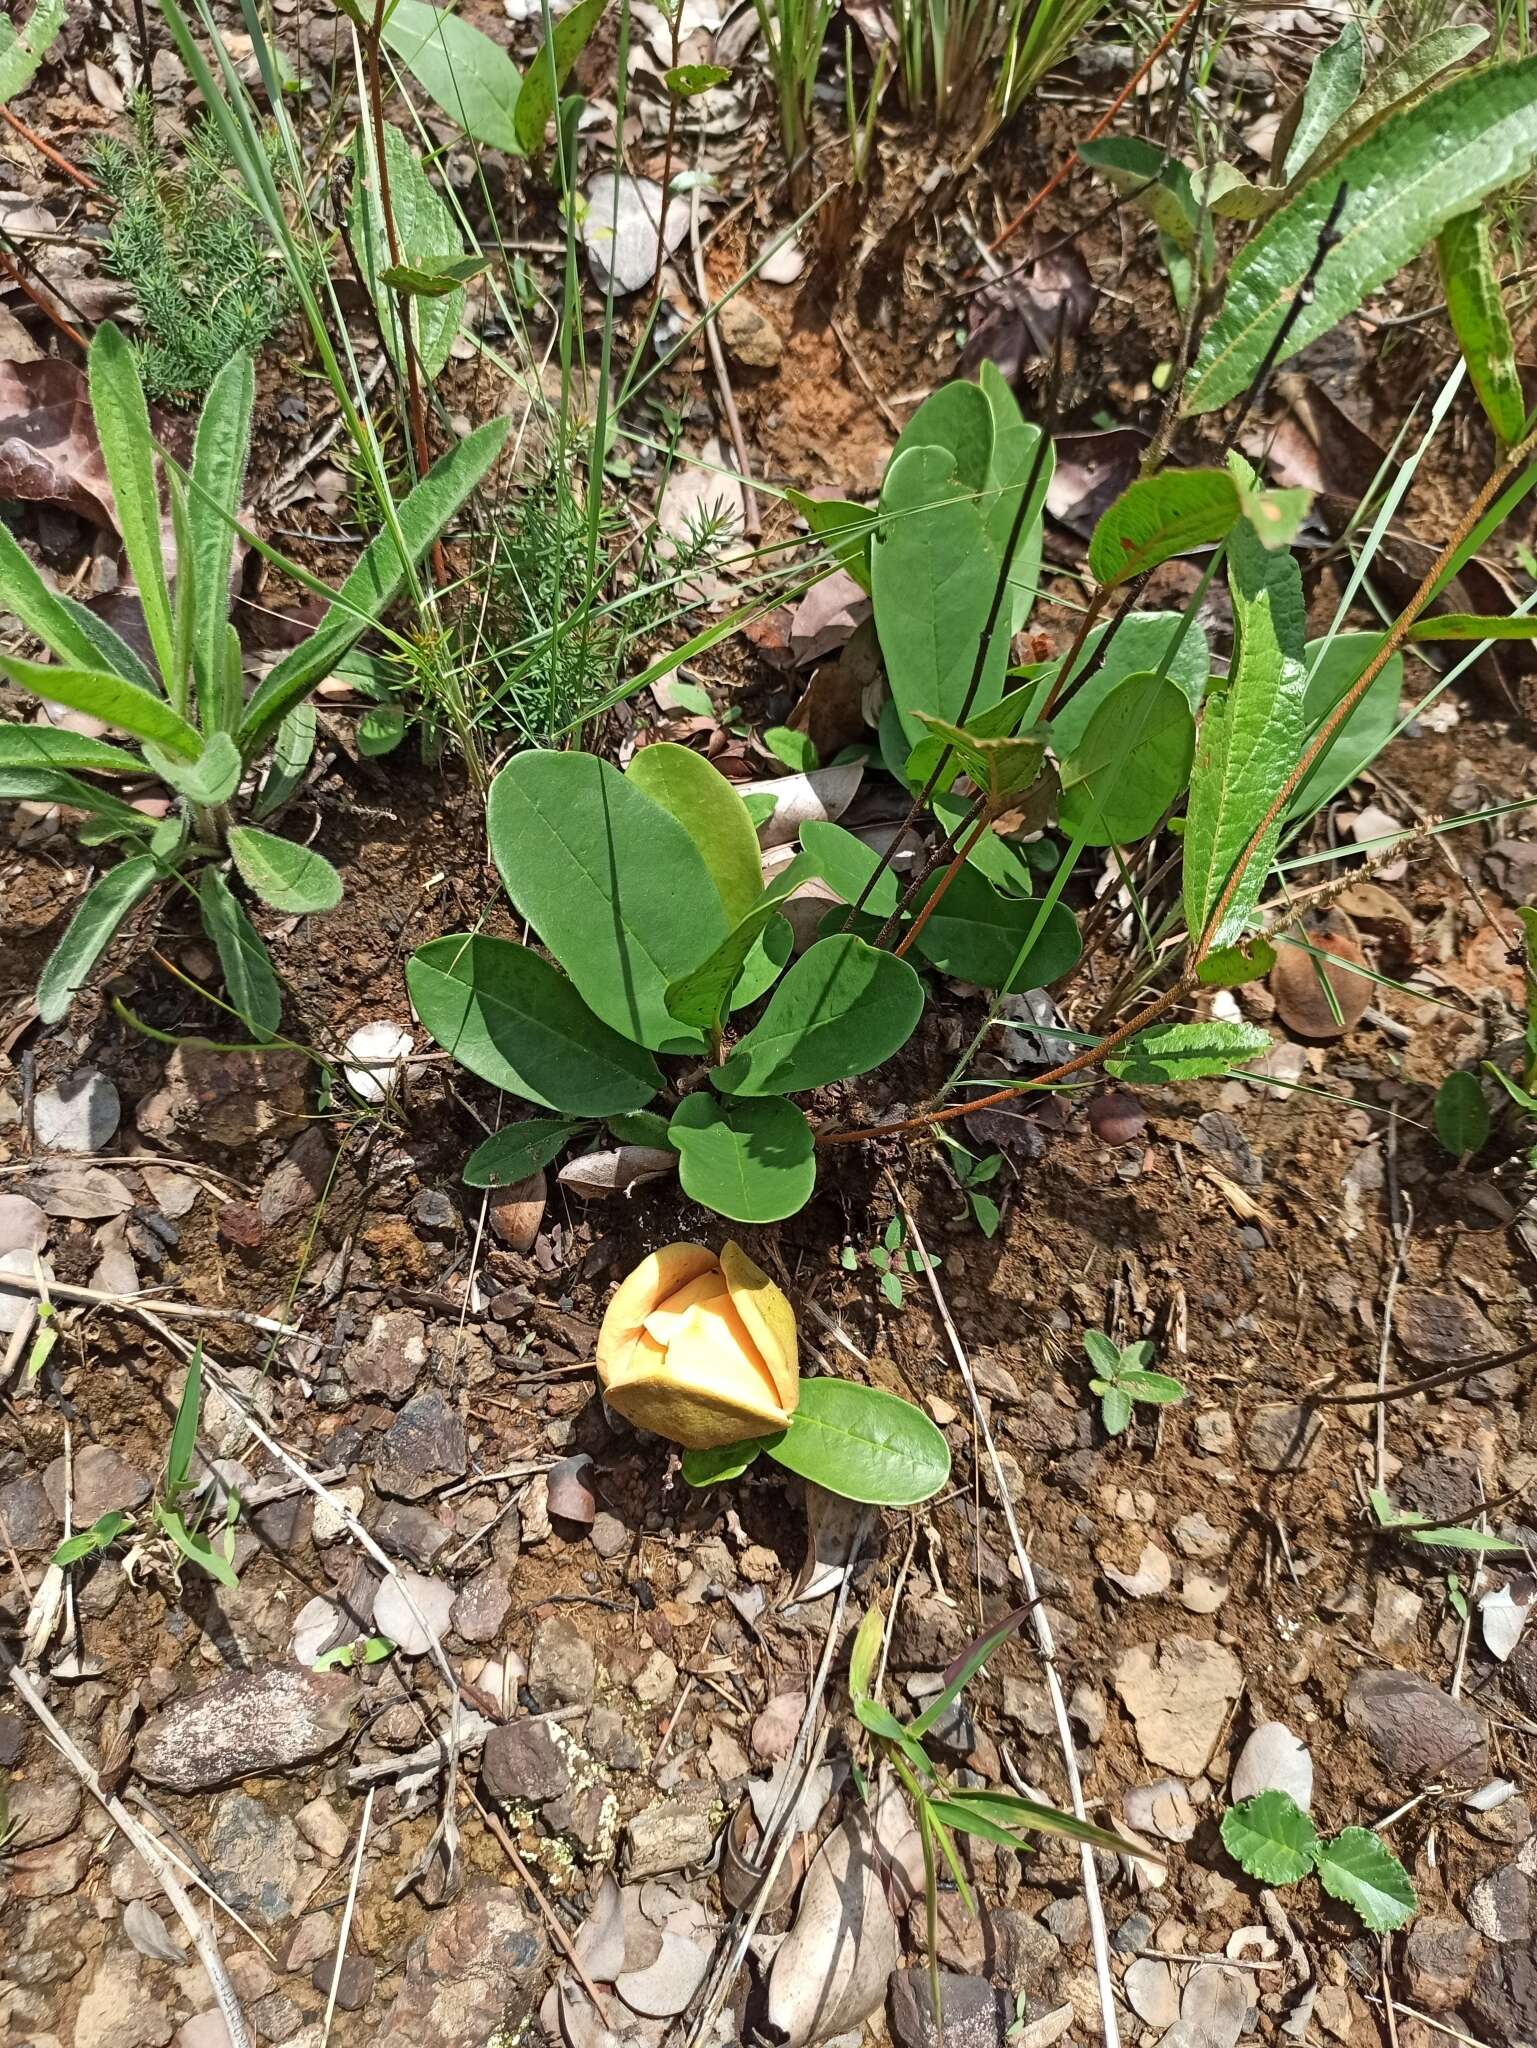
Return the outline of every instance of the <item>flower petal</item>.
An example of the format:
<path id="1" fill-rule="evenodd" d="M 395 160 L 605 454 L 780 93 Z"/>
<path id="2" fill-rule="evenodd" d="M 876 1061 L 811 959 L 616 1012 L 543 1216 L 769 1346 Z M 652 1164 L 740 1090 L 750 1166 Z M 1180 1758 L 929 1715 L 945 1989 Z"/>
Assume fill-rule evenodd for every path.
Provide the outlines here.
<path id="1" fill-rule="evenodd" d="M 727 1285 L 718 1267 L 713 1267 L 667 1296 L 663 1302 L 645 1318 L 645 1327 L 649 1334 L 664 1346 L 672 1340 L 685 1313 L 694 1306 L 729 1301 Z"/>
<path id="2" fill-rule="evenodd" d="M 729 1339 L 723 1315 L 696 1307 L 683 1315 L 677 1335 L 662 1358 L 653 1340 L 645 1336 L 632 1350 L 632 1368 L 620 1383 L 609 1388 L 610 1404 L 636 1424 L 691 1449 L 713 1448 L 784 1429 L 791 1417 L 775 1400 L 765 1375 L 754 1358 Z"/>
<path id="3" fill-rule="evenodd" d="M 663 1247 L 645 1258 L 615 1291 L 603 1319 L 597 1342 L 596 1361 L 600 1383 L 607 1389 L 613 1374 L 624 1372 L 627 1360 L 642 1332 L 646 1318 L 664 1298 L 719 1264 L 714 1253 L 694 1243 L 680 1242 Z"/>
<path id="4" fill-rule="evenodd" d="M 798 1349 L 794 1311 L 785 1295 L 733 1240 L 727 1240 L 720 1254 L 720 1264 L 734 1307 L 763 1359 L 783 1410 L 793 1413 L 798 1401 Z"/>

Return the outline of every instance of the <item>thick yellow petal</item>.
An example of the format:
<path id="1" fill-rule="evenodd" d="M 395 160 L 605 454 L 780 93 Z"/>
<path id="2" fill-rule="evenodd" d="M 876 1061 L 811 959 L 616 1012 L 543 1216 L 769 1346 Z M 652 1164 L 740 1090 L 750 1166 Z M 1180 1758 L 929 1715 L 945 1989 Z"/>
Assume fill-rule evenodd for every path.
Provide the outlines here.
<path id="1" fill-rule="evenodd" d="M 628 1358 L 642 1332 L 646 1317 L 668 1296 L 718 1265 L 716 1255 L 705 1247 L 681 1241 L 664 1247 L 645 1258 L 617 1288 L 606 1311 L 598 1336 L 596 1362 L 600 1383 L 607 1389 L 612 1375 L 624 1372 Z"/>
<path id="2" fill-rule="evenodd" d="M 785 1295 L 733 1240 L 727 1240 L 720 1254 L 720 1264 L 734 1307 L 762 1357 L 782 1408 L 793 1413 L 798 1401 L 798 1348 L 794 1311 Z"/>
<path id="3" fill-rule="evenodd" d="M 718 1267 L 713 1267 L 669 1295 L 645 1320 L 645 1327 L 649 1334 L 664 1346 L 672 1340 L 685 1313 L 694 1306 L 729 1301 L 727 1285 Z"/>
<path id="4" fill-rule="evenodd" d="M 632 1349 L 632 1370 L 607 1392 L 612 1406 L 636 1424 L 691 1449 L 712 1448 L 783 1429 L 791 1417 L 776 1400 L 754 1353 L 746 1352 L 730 1333 L 736 1318 L 728 1311 L 697 1307 L 683 1314 L 677 1334 L 663 1356 L 649 1335 Z"/>

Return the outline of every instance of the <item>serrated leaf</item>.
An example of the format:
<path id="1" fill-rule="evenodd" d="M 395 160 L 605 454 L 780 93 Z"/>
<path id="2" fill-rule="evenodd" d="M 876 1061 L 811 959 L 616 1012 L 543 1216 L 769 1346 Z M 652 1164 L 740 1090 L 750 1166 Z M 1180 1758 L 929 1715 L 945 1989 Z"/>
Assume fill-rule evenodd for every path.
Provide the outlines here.
<path id="1" fill-rule="evenodd" d="M 1489 1109 L 1476 1076 L 1464 1069 L 1448 1074 L 1437 1089 L 1434 1104 L 1434 1120 L 1438 1138 L 1443 1148 L 1456 1159 L 1478 1152 L 1488 1140 L 1491 1128 Z"/>
<path id="2" fill-rule="evenodd" d="M 1243 512 L 1238 486 L 1227 469 L 1169 470 L 1132 483 L 1097 520 L 1089 545 L 1088 564 L 1098 583 L 1111 588 L 1193 549 L 1215 545 L 1226 536 Z"/>
<path id="3" fill-rule="evenodd" d="M 360 129 L 356 146 L 356 179 L 349 231 L 395 367 L 404 375 L 404 353 L 400 323 L 403 314 L 412 321 L 416 353 L 423 376 L 431 383 L 444 367 L 463 318 L 465 294 L 460 286 L 439 297 L 407 296 L 406 306 L 383 284 L 382 275 L 397 247 L 402 262 L 414 270 L 427 268 L 435 259 L 463 254 L 460 233 L 445 204 L 434 189 L 409 142 L 399 129 L 387 123 L 383 131 L 385 165 L 396 239 L 391 243 L 364 133 Z"/>
<path id="4" fill-rule="evenodd" d="M 95 880 L 44 966 L 38 982 L 35 999 L 40 1018 L 46 1025 L 59 1022 L 128 914 L 149 894 L 160 878 L 161 869 L 155 859 L 145 853 L 123 861 Z"/>
<path id="5" fill-rule="evenodd" d="M 1405 1868 L 1374 1832 L 1352 1826 L 1324 1844 L 1316 1859 L 1317 1875 L 1325 1891 L 1353 1908 L 1369 1931 L 1386 1934 L 1406 1924 L 1417 1909 L 1418 1899 Z"/>
<path id="6" fill-rule="evenodd" d="M 1319 1850 L 1319 1837 L 1310 1819 L 1284 1791 L 1271 1789 L 1233 1807 L 1222 1818 L 1220 1830 L 1225 1848 L 1249 1875 L 1268 1885 L 1295 1883 L 1312 1868 Z"/>
<path id="7" fill-rule="evenodd" d="M 478 934 L 443 936 L 419 948 L 407 963 L 406 980 L 413 1005 L 426 1030 L 467 1069 L 493 1085 L 557 1111 L 581 1118 L 643 1108 L 663 1083 L 651 1056 L 597 1018 L 568 979 L 535 952 L 514 942 Z"/>
<path id="8" fill-rule="evenodd" d="M 922 986 L 909 964 L 851 934 L 819 940 L 796 960 L 774 990 L 763 1017 L 712 1074 L 713 1085 L 726 1094 L 752 1096 L 782 1095 L 810 1090 L 870 1071 L 898 1050 L 916 1027 L 923 1005 Z"/>
<path id="9" fill-rule="evenodd" d="M 241 878 L 258 898 L 276 910 L 302 915 L 323 913 L 337 907 L 343 892 L 341 878 L 330 862 L 310 848 L 251 826 L 232 827 L 227 836 L 228 851 Z"/>
<path id="10" fill-rule="evenodd" d="M 1493 262 L 1488 219 L 1482 207 L 1450 220 L 1437 238 L 1437 256 L 1448 315 L 1472 383 L 1495 434 L 1506 448 L 1522 437 L 1527 411 L 1516 361 L 1514 342 Z"/>
<path id="11" fill-rule="evenodd" d="M 1189 780 L 1195 745 L 1195 726 L 1184 691 L 1168 677 L 1156 682 L 1152 675 L 1126 677 L 1103 701 L 1073 752 L 1061 761 L 1058 814 L 1061 828 L 1091 846 L 1128 845 L 1154 830 Z"/>
<path id="12" fill-rule="evenodd" d="M 1226 946 L 1242 936 L 1262 893 L 1285 815 L 1275 816 L 1244 868 L 1240 883 L 1217 923 L 1213 917 L 1246 848 L 1299 755 L 1302 743 L 1306 674 L 1304 662 L 1304 609 L 1299 568 L 1290 554 L 1269 554 L 1248 528 L 1240 524 L 1230 536 L 1227 561 L 1234 616 L 1234 650 L 1226 687 L 1207 701 L 1199 727 L 1191 776 L 1183 857 L 1183 898 L 1188 931 L 1211 946 Z"/>
<path id="13" fill-rule="evenodd" d="M 611 765 L 591 755 L 534 750 L 515 757 L 494 779 L 486 807 L 492 855 L 513 902 L 566 971 L 591 1010 L 627 1037 L 654 1050 L 693 1052 L 704 1047 L 702 1034 L 681 1025 L 667 1010 L 667 989 L 702 963 L 728 937 L 730 923 L 702 854 L 677 818 Z"/>
<path id="14" fill-rule="evenodd" d="M 0 673 L 16 686 L 44 700 L 79 710 L 139 739 L 157 744 L 186 761 L 194 761 L 202 751 L 202 737 L 165 699 L 122 677 L 104 672 L 35 663 L 14 657 L 0 657 Z"/>
<path id="15" fill-rule="evenodd" d="M 205 866 L 199 881 L 199 900 L 203 928 L 216 947 L 229 1000 L 256 1036 L 269 1037 L 276 1030 L 281 1014 L 281 990 L 264 943 L 216 866 Z"/>
<path id="16" fill-rule="evenodd" d="M 680 1156 L 680 1179 L 685 1195 L 731 1220 L 760 1223 L 778 1221 L 797 1212 L 810 1197 L 816 1176 L 814 1140 L 804 1115 L 780 1097 L 742 1097 L 722 1101 L 702 1091 L 686 1097 L 671 1117 L 668 1136 Z"/>
<path id="17" fill-rule="evenodd" d="M 1318 56 L 1309 74 L 1282 166 L 1283 182 L 1293 180 L 1345 116 L 1361 91 L 1364 75 L 1364 43 L 1359 23 L 1352 17 L 1347 17 L 1337 41 Z"/>
<path id="18" fill-rule="evenodd" d="M 533 154 L 542 147 L 547 123 L 555 111 L 556 101 L 576 59 L 594 31 L 608 0 L 576 0 L 576 4 L 554 21 L 548 38 L 539 46 L 524 76 L 514 117 L 518 145 L 525 154 Z"/>
<path id="19" fill-rule="evenodd" d="M 425 4 L 425 0 L 393 0 L 383 28 L 383 42 L 468 137 L 489 147 L 521 154 L 516 123 L 516 111 L 522 82 L 516 66 L 506 51 L 461 15 Z"/>
<path id="20" fill-rule="evenodd" d="M 792 1422 L 780 1437 L 764 1440 L 767 1454 L 788 1470 L 849 1500 L 894 1507 L 915 1505 L 939 1491 L 950 1474 L 950 1453 L 942 1433 L 919 1409 L 893 1395 L 841 1378 L 802 1379 Z"/>
<path id="21" fill-rule="evenodd" d="M 1260 1027 L 1236 1021 L 1211 1020 L 1155 1027 L 1138 1034 L 1121 1053 L 1108 1057 L 1103 1064 L 1112 1076 L 1141 1086 L 1180 1083 L 1227 1074 L 1270 1049 L 1270 1036 Z"/>
<path id="22" fill-rule="evenodd" d="M 1335 326 L 1418 254 L 1450 220 L 1476 206 L 1489 194 L 1525 175 L 1537 154 L 1537 56 L 1468 73 L 1393 116 L 1303 189 L 1244 246 L 1228 273 L 1223 309 L 1204 337 L 1184 393 L 1183 411 L 1194 415 L 1224 404 L 1247 388 L 1272 346 L 1315 259 L 1320 237 L 1342 184 L 1348 188 L 1337 226 L 1338 240 L 1325 256 L 1307 301 L 1289 327 L 1277 361 L 1285 361 Z"/>

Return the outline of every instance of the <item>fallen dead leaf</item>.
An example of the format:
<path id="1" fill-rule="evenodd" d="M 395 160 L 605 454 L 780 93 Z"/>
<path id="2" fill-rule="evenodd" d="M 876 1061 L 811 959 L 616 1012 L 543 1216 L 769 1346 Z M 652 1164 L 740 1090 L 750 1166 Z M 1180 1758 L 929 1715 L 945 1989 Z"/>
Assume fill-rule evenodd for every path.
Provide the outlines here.
<path id="1" fill-rule="evenodd" d="M 896 1923 L 886 1899 L 871 1827 L 862 1811 L 855 1810 L 831 1834 L 809 1869 L 794 1923 L 775 1956 L 769 1983 L 769 2018 L 787 2048 L 805 2048 L 859 2026 L 882 2002 L 888 1976 L 900 1960 Z"/>

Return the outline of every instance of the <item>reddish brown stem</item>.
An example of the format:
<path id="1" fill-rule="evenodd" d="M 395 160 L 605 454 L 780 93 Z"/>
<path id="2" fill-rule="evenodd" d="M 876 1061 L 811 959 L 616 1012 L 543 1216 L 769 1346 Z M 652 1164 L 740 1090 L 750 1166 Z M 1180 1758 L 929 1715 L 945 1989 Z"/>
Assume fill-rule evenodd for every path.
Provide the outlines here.
<path id="1" fill-rule="evenodd" d="M 399 269 L 402 257 L 392 203 L 386 147 L 381 70 L 379 54 L 386 0 L 378 0 L 373 28 L 366 39 L 366 61 L 380 200 L 391 266 Z M 424 476 L 429 465 L 423 400 L 411 322 L 410 296 L 402 290 L 395 294 L 407 374 L 408 400 L 413 451 L 418 477 Z"/>
<path id="2" fill-rule="evenodd" d="M 86 339 L 59 313 L 54 309 L 32 285 L 6 252 L 0 249 L 0 267 L 63 335 L 83 350 L 87 347 Z"/>
<path id="3" fill-rule="evenodd" d="M 977 821 L 974 829 L 957 850 L 933 891 L 917 914 L 901 942 L 894 950 L 896 958 L 904 957 L 919 935 L 989 824 L 988 816 L 985 811 Z"/>
<path id="4" fill-rule="evenodd" d="M 8 107 L 0 105 L 0 118 L 15 132 L 57 169 L 87 193 L 95 195 L 100 189 L 91 178 L 68 160 L 51 144 L 14 114 Z"/>

